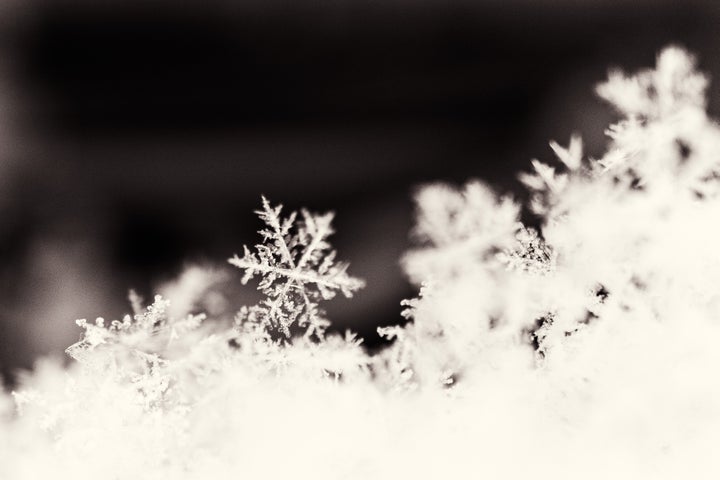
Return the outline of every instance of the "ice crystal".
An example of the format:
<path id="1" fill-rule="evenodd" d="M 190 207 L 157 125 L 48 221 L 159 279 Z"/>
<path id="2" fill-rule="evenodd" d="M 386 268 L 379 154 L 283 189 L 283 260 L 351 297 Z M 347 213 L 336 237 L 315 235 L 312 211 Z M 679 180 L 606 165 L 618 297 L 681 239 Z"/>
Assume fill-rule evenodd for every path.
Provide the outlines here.
<path id="1" fill-rule="evenodd" d="M 706 105 L 705 90 L 708 83 L 707 77 L 695 69 L 696 59 L 685 50 L 676 46 L 664 48 L 658 57 L 656 68 L 643 70 L 630 76 L 626 76 L 620 70 L 612 70 L 607 81 L 597 87 L 597 94 L 612 103 L 618 110 L 629 117 L 640 117 L 651 120 L 667 118 L 683 110 L 704 110 Z"/>
<path id="2" fill-rule="evenodd" d="M 148 408 L 160 407 L 166 400 L 177 364 L 175 358 L 184 356 L 193 348 L 199 334 L 194 334 L 205 319 L 204 314 L 186 316 L 180 319 L 170 318 L 167 313 L 170 303 L 158 295 L 152 304 L 142 310 L 141 299 L 131 290 L 130 300 L 137 313 L 125 316 L 122 320 L 115 320 L 107 324 L 103 318 L 99 318 L 92 324 L 81 318 L 76 323 L 85 330 L 81 340 L 67 348 L 67 354 L 82 364 L 86 370 L 108 374 L 120 382 L 127 382 L 135 387 L 139 395 L 138 400 Z"/>
<path id="3" fill-rule="evenodd" d="M 540 274 L 546 274 L 554 268 L 555 256 L 551 248 L 539 236 L 535 229 L 525 227 L 521 223 L 515 236 L 517 241 L 516 245 L 498 254 L 498 258 L 507 265 L 508 269 L 520 270 L 531 273 Z"/>
<path id="4" fill-rule="evenodd" d="M 415 283 L 419 284 L 428 279 L 433 280 L 461 275 L 467 268 L 509 246 L 509 238 L 516 228 L 520 209 L 509 197 L 498 200 L 491 189 L 479 181 L 470 181 L 460 191 L 446 184 L 435 184 L 424 187 L 416 194 L 417 221 L 413 234 L 424 247 L 409 252 L 403 260 L 406 272 Z"/>
<path id="5" fill-rule="evenodd" d="M 669 47 L 659 55 L 655 69 L 643 71 L 628 77 L 617 71 L 611 72 L 609 79 L 597 88 L 598 94 L 612 104 L 624 117 L 606 131 L 612 140 L 611 148 L 598 164 L 608 176 L 635 190 L 647 189 L 654 194 L 669 196 L 669 190 L 678 189 L 700 198 L 717 195 L 720 175 L 720 160 L 717 154 L 720 149 L 720 143 L 717 124 L 707 117 L 705 91 L 708 81 L 705 75 L 695 70 L 696 59 L 681 48 Z"/>
<path id="6" fill-rule="evenodd" d="M 565 169 L 565 173 L 557 173 L 556 168 L 537 160 L 532 160 L 533 173 L 519 173 L 519 180 L 528 187 L 531 193 L 530 204 L 531 210 L 540 215 L 546 214 L 549 208 L 557 203 L 563 192 L 566 188 L 571 178 L 584 174 L 581 169 L 583 148 L 582 140 L 578 135 L 572 135 L 568 148 L 560 146 L 557 142 L 551 141 L 549 145 Z"/>
<path id="7" fill-rule="evenodd" d="M 186 333 L 198 328 L 205 318 L 205 314 L 189 315 L 181 319 L 171 319 L 167 314 L 170 303 L 159 295 L 155 296 L 154 302 L 143 311 L 141 305 L 141 300 L 132 291 L 130 297 L 136 314 L 124 316 L 122 320 L 114 320 L 107 325 L 104 318 L 97 318 L 93 324 L 84 319 L 77 320 L 76 323 L 85 330 L 81 340 L 67 348 L 66 352 L 72 357 L 81 362 L 88 358 L 88 354 L 102 346 L 110 349 L 118 345 L 133 348 L 138 351 L 153 352 L 163 352 L 170 348 L 172 342 L 179 339 Z"/>
<path id="8" fill-rule="evenodd" d="M 267 199 L 263 197 L 263 209 L 257 212 L 267 227 L 260 231 L 265 243 L 256 245 L 254 253 L 245 246 L 243 257 L 234 256 L 228 262 L 246 272 L 241 282 L 246 283 L 257 274 L 261 277 L 258 287 L 268 298 L 254 310 L 253 315 L 263 323 L 277 328 L 289 338 L 291 326 L 296 322 L 306 328 L 306 332 L 321 337 L 327 322 L 322 311 L 318 305 L 321 300 L 330 300 L 339 292 L 348 297 L 363 286 L 364 282 L 347 274 L 347 264 L 335 261 L 336 253 L 326 239 L 333 233 L 331 225 L 333 213 L 318 215 L 301 209 L 302 219 L 296 222 L 297 213 L 293 212 L 287 218 L 281 218 L 282 205 L 272 207 Z"/>
<path id="9" fill-rule="evenodd" d="M 390 326 L 386 327 L 378 327 L 377 332 L 379 336 L 387 340 L 394 342 L 392 346 L 374 360 L 379 371 L 383 373 L 386 384 L 395 390 L 413 389 L 417 387 L 414 369 L 415 345 L 413 326 L 409 326 L 405 328 L 398 326 Z"/>

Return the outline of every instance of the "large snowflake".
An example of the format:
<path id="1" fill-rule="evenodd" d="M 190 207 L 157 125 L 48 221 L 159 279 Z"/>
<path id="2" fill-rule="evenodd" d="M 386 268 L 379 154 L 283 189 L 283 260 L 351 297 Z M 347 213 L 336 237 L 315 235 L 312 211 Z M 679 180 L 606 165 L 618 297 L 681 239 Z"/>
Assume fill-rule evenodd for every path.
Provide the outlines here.
<path id="1" fill-rule="evenodd" d="M 263 237 L 265 242 L 256 245 L 254 253 L 245 245 L 243 258 L 236 255 L 228 261 L 246 272 L 241 282 L 246 283 L 257 274 L 262 278 L 257 288 L 268 297 L 251 311 L 252 320 L 277 328 L 289 338 L 291 326 L 295 323 L 306 328 L 306 334 L 321 337 L 328 322 L 324 317 L 324 312 L 318 307 L 319 301 L 331 299 L 339 292 L 348 297 L 364 285 L 363 281 L 346 274 L 347 264 L 335 261 L 336 253 L 326 239 L 334 232 L 331 225 L 334 213 L 314 214 L 301 209 L 302 219 L 298 220 L 295 211 L 285 218 L 281 217 L 282 204 L 274 207 L 263 197 L 263 209 L 256 212 L 267 226 L 259 232 Z"/>

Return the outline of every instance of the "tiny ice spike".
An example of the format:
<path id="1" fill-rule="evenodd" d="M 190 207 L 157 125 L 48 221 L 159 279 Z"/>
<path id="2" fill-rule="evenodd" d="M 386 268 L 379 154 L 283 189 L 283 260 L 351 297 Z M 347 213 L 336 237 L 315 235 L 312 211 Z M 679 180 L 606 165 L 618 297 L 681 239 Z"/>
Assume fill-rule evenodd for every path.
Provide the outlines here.
<path id="1" fill-rule="evenodd" d="M 245 246 L 242 258 L 237 255 L 228 260 L 231 264 L 246 271 L 241 283 L 246 284 L 256 273 L 262 277 L 258 287 L 267 297 L 256 309 L 253 315 L 263 323 L 279 329 L 286 337 L 290 337 L 290 327 L 297 321 L 299 325 L 307 327 L 307 335 L 314 334 L 322 339 L 323 327 L 329 323 L 323 317 L 323 311 L 318 308 L 319 301 L 332 299 L 338 291 L 348 298 L 357 290 L 364 286 L 364 281 L 350 276 L 346 272 L 348 264 L 335 261 L 336 253 L 326 239 L 334 232 L 331 226 L 333 212 L 320 215 L 301 210 L 302 219 L 296 222 L 297 214 L 293 212 L 285 218 L 281 217 L 282 204 L 274 207 L 262 196 L 263 209 L 256 212 L 267 226 L 258 232 L 263 236 L 264 242 L 255 246 L 255 253 Z"/>

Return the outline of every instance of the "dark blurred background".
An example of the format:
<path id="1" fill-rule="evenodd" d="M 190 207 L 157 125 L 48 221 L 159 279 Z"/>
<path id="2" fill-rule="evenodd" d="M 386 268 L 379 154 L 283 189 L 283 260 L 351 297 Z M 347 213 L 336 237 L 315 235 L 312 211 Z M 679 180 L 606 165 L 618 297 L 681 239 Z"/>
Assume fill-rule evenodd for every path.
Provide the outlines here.
<path id="1" fill-rule="evenodd" d="M 399 301 L 414 294 L 397 264 L 409 244 L 415 186 L 434 180 L 461 182 L 472 177 L 485 179 L 500 191 L 522 196 L 514 175 L 533 157 L 550 160 L 549 138 L 565 143 L 574 131 L 582 134 L 590 154 L 601 154 L 604 128 L 615 116 L 592 93 L 612 65 L 632 70 L 653 65 L 656 52 L 667 43 L 678 43 L 699 54 L 701 69 L 717 76 L 720 71 L 720 3 L 715 0 L 584 0 L 391 0 L 377 1 L 205 0 L 201 2 L 3 0 L 0 4 L 0 368 L 6 378 L 19 367 L 29 367 L 40 354 L 58 353 L 79 337 L 74 318 L 117 318 L 129 310 L 125 297 L 132 286 L 149 298 L 156 286 L 178 274 L 187 264 L 220 265 L 245 243 L 254 244 L 259 223 L 253 214 L 263 194 L 291 209 L 336 210 L 336 244 L 340 258 L 351 261 L 351 272 L 369 283 L 355 299 L 335 301 L 327 308 L 338 329 L 358 330 L 370 345 L 376 344 L 375 326 L 399 322 Z M 239 272 L 233 273 L 225 287 L 229 297 L 240 298 Z M 711 111 L 717 111 L 719 83 L 711 85 Z"/>

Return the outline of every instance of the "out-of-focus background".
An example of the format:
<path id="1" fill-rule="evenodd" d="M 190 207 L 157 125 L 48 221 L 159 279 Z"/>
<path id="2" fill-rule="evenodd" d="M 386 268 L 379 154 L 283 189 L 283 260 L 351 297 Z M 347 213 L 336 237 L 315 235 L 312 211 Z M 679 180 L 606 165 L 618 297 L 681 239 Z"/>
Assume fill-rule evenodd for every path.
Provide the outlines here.
<path id="1" fill-rule="evenodd" d="M 189 264 L 225 267 L 231 274 L 223 289 L 238 304 L 246 297 L 239 284 L 240 274 L 223 263 L 245 243 L 254 244 L 259 224 L 253 213 L 263 194 L 287 207 L 337 211 L 335 243 L 340 257 L 351 262 L 351 273 L 366 279 L 369 285 L 353 301 L 337 300 L 327 307 L 338 329 L 356 329 L 372 346 L 377 325 L 399 322 L 399 301 L 414 294 L 397 262 L 410 243 L 413 187 L 434 180 L 461 182 L 472 177 L 485 179 L 501 191 L 522 195 L 514 175 L 533 157 L 550 160 L 549 139 L 565 142 L 573 132 L 582 133 L 590 155 L 602 152 L 604 127 L 615 117 L 592 93 L 612 65 L 632 70 L 653 65 L 656 52 L 667 43 L 680 43 L 698 54 L 702 70 L 720 76 L 720 3 L 714 0 L 545 0 L 389 0 L 377 1 L 205 0 L 200 2 L 1 0 L 0 15 L 0 369 L 7 380 L 18 367 L 28 368 L 39 355 L 60 352 L 80 336 L 74 318 L 117 318 L 128 311 L 127 290 L 133 287 L 146 297 Z M 717 111 L 720 82 L 711 85 L 710 111 Z"/>

